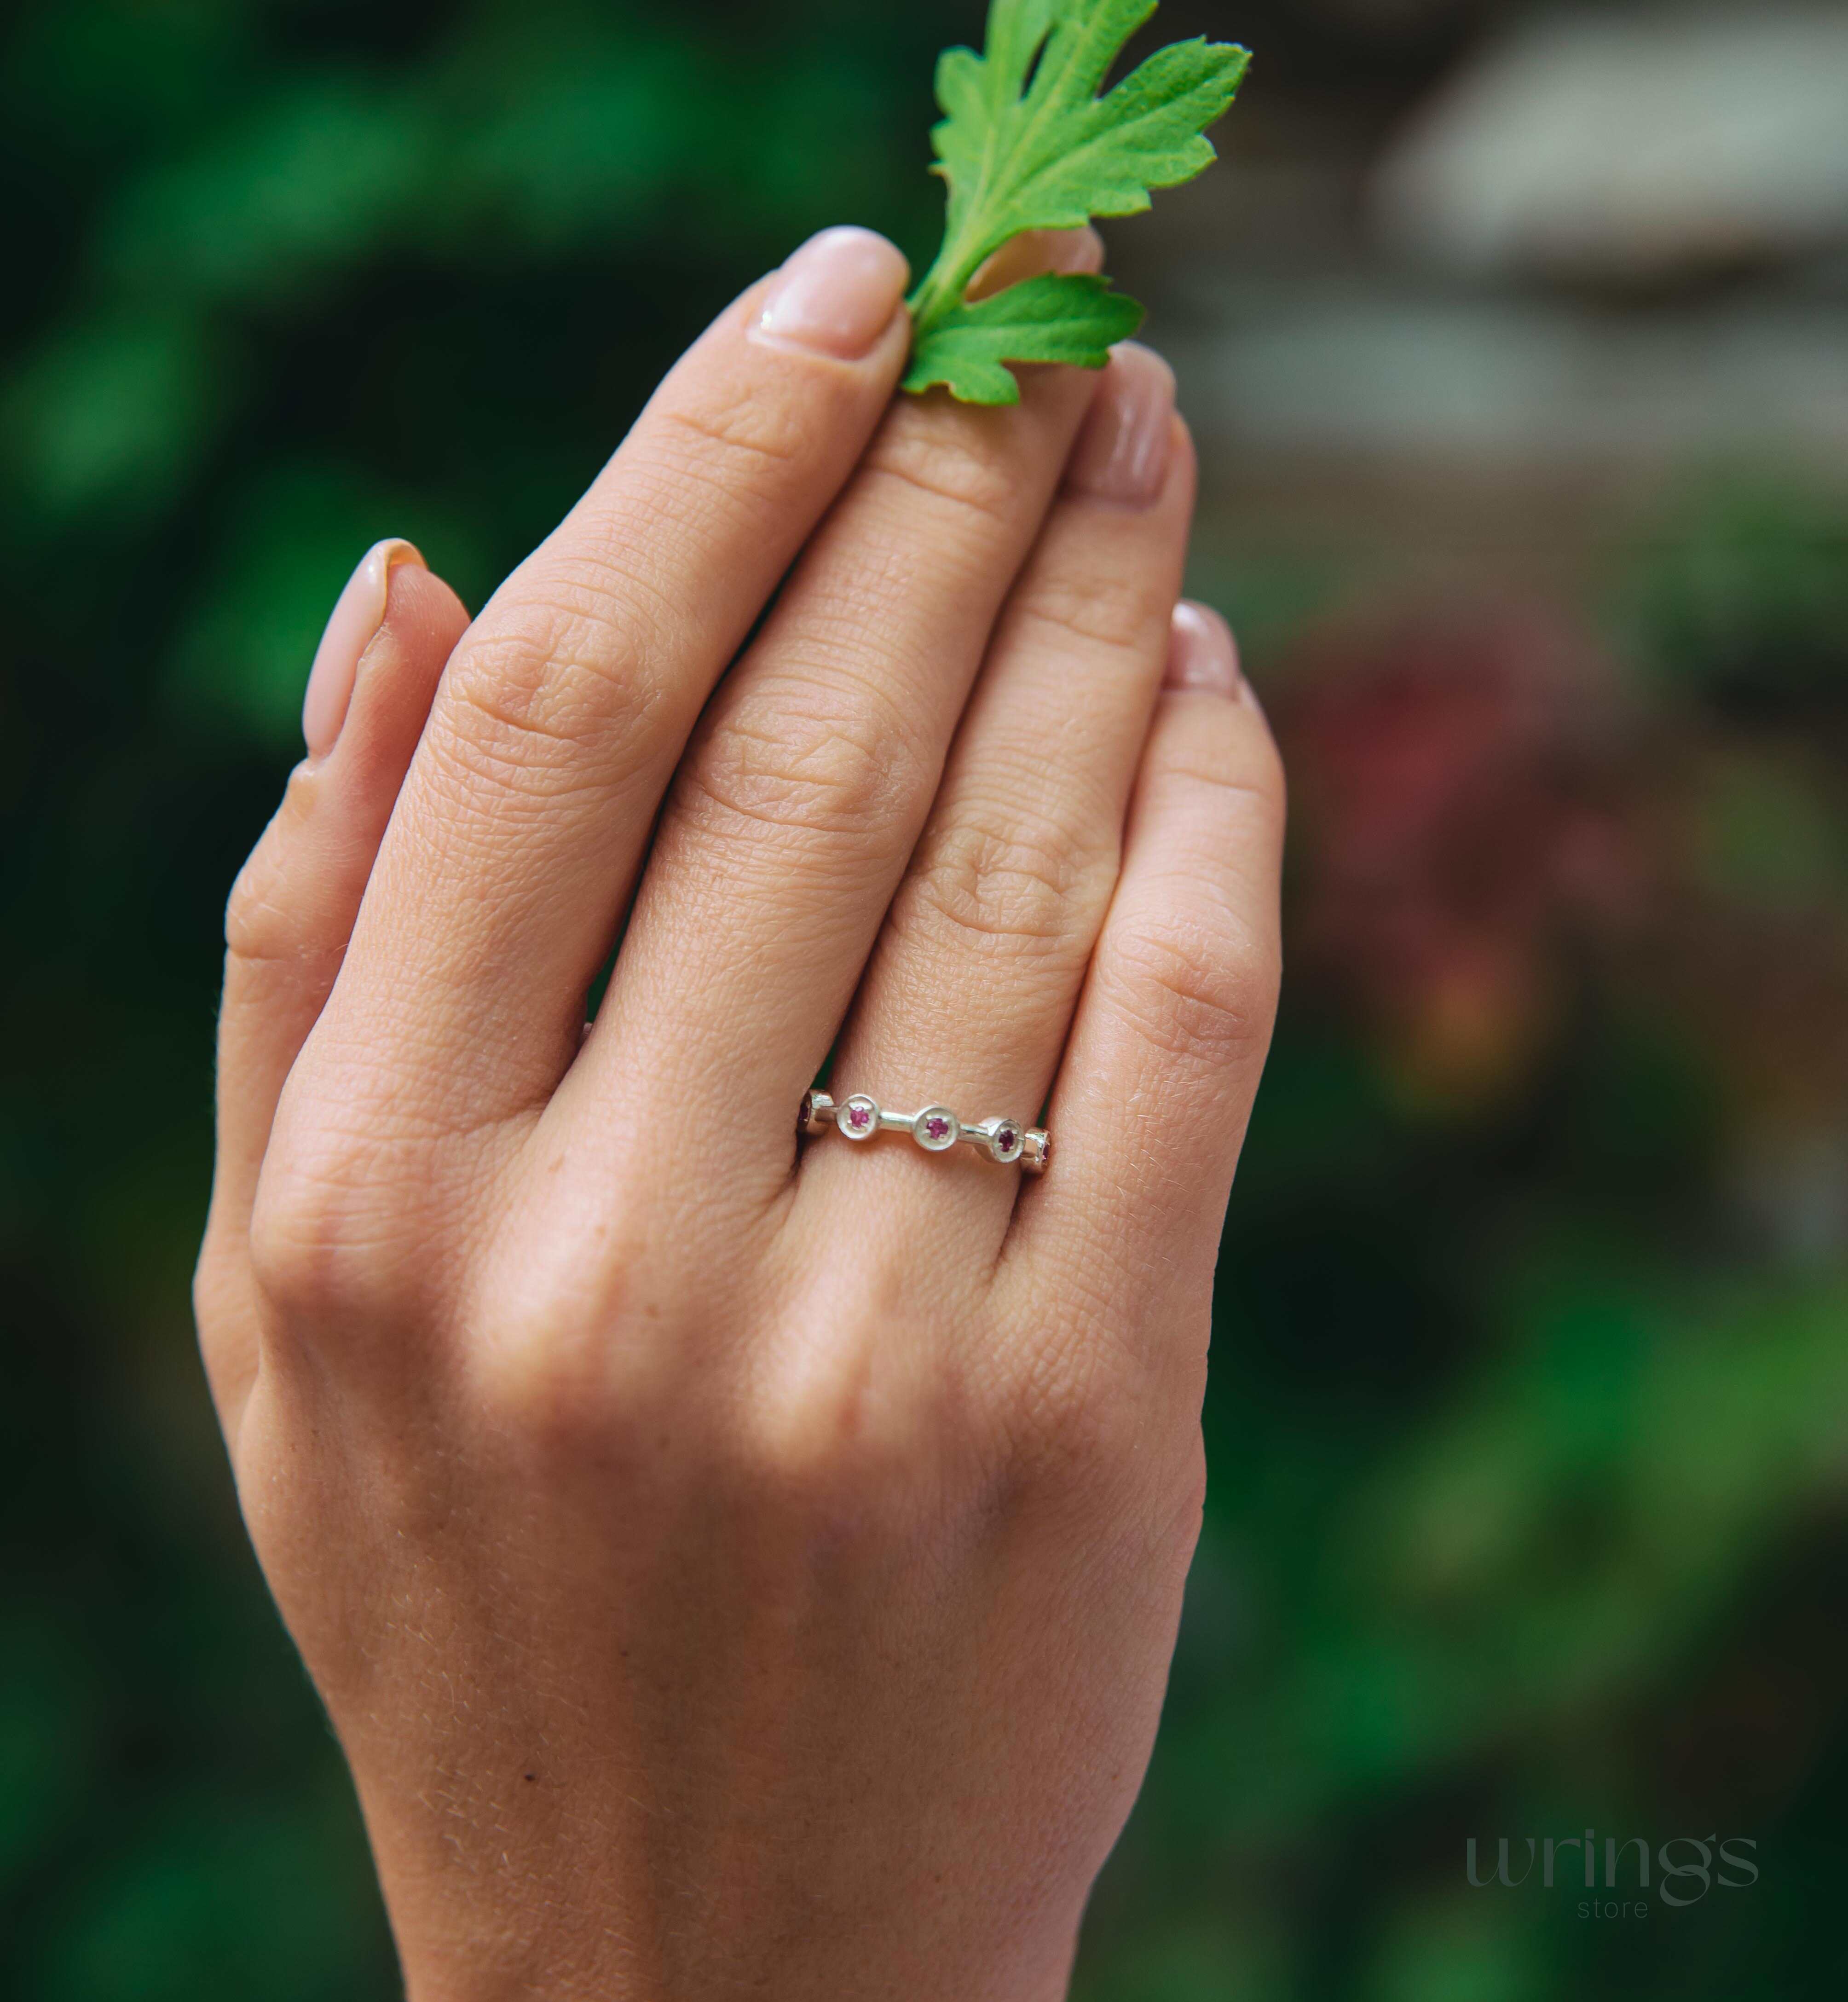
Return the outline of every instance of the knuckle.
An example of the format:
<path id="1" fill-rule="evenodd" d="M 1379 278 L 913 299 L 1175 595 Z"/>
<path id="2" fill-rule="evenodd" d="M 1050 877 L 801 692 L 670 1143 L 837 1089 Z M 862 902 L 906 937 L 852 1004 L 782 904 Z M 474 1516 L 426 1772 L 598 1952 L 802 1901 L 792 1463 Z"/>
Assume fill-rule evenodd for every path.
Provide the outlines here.
<path id="1" fill-rule="evenodd" d="M 281 893 L 282 888 L 271 855 L 261 846 L 241 867 L 227 901 L 224 932 L 228 950 L 234 959 L 260 964 L 289 956 L 296 929 Z"/>
<path id="2" fill-rule="evenodd" d="M 1240 744 L 1236 762 L 1229 766 L 1223 750 L 1198 747 L 1170 738 L 1163 746 L 1159 769 L 1166 784 L 1198 807 L 1200 819 L 1230 837 L 1254 825 L 1280 832 L 1287 814 L 1287 783 L 1281 754 L 1267 729 Z"/>
<path id="3" fill-rule="evenodd" d="M 617 1340 L 616 1314 L 588 1310 L 584 1300 L 560 1290 L 529 1289 L 516 1306 L 497 1310 L 492 1340 L 483 1343 L 475 1360 L 483 1403 L 506 1432 L 541 1451 L 570 1458 L 619 1443 L 626 1424 L 653 1407 L 635 1379 L 640 1359 L 633 1346 Z"/>
<path id="4" fill-rule="evenodd" d="M 1036 1488 L 1062 1491 L 1069 1486 L 1103 1498 L 1114 1495 L 1141 1456 L 1149 1421 L 1140 1380 L 1118 1342 L 1092 1328 L 1082 1340 L 1049 1338 L 1026 1347 L 1010 1390 L 1011 1431 L 1016 1457 L 1025 1478 Z"/>
<path id="5" fill-rule="evenodd" d="M 1062 564 L 1037 577 L 1020 601 L 1020 615 L 1030 627 L 1039 627 L 1057 644 L 1077 643 L 1085 647 L 1114 654 L 1141 655 L 1149 650 L 1152 637 L 1163 631 L 1167 610 L 1166 598 L 1155 588 L 1159 580 L 1152 577 L 1128 577 L 1102 564 L 1084 568 L 1075 564 Z"/>
<path id="6" fill-rule="evenodd" d="M 865 1330 L 856 1324 L 834 1331 L 825 1353 L 806 1363 L 766 1372 L 762 1393 L 741 1444 L 740 1456 L 754 1484 L 790 1506 L 824 1505 L 856 1478 L 863 1463 L 873 1456 L 871 1388 L 877 1364 Z"/>
<path id="7" fill-rule="evenodd" d="M 511 783 L 547 792 L 578 782 L 588 755 L 601 771 L 626 769 L 652 738 L 661 689 L 650 623 L 638 617 L 615 622 L 561 588 L 498 613 L 490 630 L 469 637 L 452 661 L 447 675 L 441 748 L 478 773 L 484 769 Z"/>
<path id="8" fill-rule="evenodd" d="M 836 1544 L 862 1538 L 884 1541 L 950 1488 L 943 1468 L 951 1436 L 932 1399 L 913 1383 L 895 1384 L 890 1357 L 891 1324 L 858 1320 L 844 1329 L 832 1330 L 825 1349 L 805 1362 L 766 1371 L 750 1419 L 733 1448 L 730 1472 L 734 1484 L 762 1519 L 782 1521 L 804 1536 Z"/>
<path id="9" fill-rule="evenodd" d="M 981 1494 L 994 1457 L 976 1418 L 981 1405 L 932 1317 L 919 1314 L 912 1261 L 894 1253 L 870 1254 L 855 1274 L 850 1295 L 843 1285 L 807 1298 L 799 1317 L 782 1320 L 765 1331 L 757 1351 L 748 1404 L 730 1437 L 729 1481 L 765 1520 L 779 1522 L 798 1538 L 886 1545 L 904 1538 L 935 1512 Z"/>
<path id="10" fill-rule="evenodd" d="M 1167 1527 L 1170 1538 L 1190 1560 L 1203 1529 L 1209 1482 L 1209 1471 L 1203 1432 L 1197 1423 L 1190 1428 L 1184 1454 L 1173 1464 L 1172 1515 Z"/>
<path id="11" fill-rule="evenodd" d="M 925 781 L 922 755 L 911 732 L 884 696 L 864 686 L 844 699 L 813 681 L 782 685 L 724 717 L 682 769 L 679 811 L 696 825 L 771 828 L 824 842 L 858 838 L 900 819 Z"/>
<path id="12" fill-rule="evenodd" d="M 241 1264 L 214 1217 L 207 1232 L 193 1274 L 191 1296 L 194 1318 L 202 1349 L 208 1353 L 222 1341 L 229 1324 L 236 1318 L 240 1296 Z"/>
<path id="13" fill-rule="evenodd" d="M 702 401 L 665 406 L 659 412 L 668 441 L 667 452 L 680 475 L 706 478 L 730 494 L 742 487 L 781 490 L 789 469 L 805 459 L 811 452 L 814 425 L 804 420 L 794 398 L 764 394 L 761 385 L 742 380 L 725 385 Z"/>
<path id="14" fill-rule="evenodd" d="M 509 1429 L 539 1447 L 580 1455 L 587 1448 L 606 1449 L 658 1411 L 674 1408 L 673 1376 L 684 1354 L 683 1344 L 646 1338 L 653 1316 L 643 1295 L 643 1258 L 622 1225 L 636 1206 L 618 1201 L 613 1222 L 521 1236 L 514 1261 L 490 1261 L 481 1278 L 482 1297 L 471 1319 L 490 1332 L 478 1345 L 476 1361 L 485 1401 Z"/>
<path id="15" fill-rule="evenodd" d="M 1152 1044 L 1177 1061 L 1205 1069 L 1222 1069 L 1243 1059 L 1267 1040 L 1280 973 L 1276 950 L 1231 923 L 1193 923 L 1175 916 L 1159 925 L 1142 925 L 1118 940 L 1103 967 L 1118 1005 Z"/>
<path id="16" fill-rule="evenodd" d="M 1288 806 L 1288 784 L 1286 769 L 1278 746 L 1267 729 L 1263 732 L 1250 783 L 1251 789 L 1270 817 L 1272 825 L 1281 830 L 1287 818 Z"/>
<path id="17" fill-rule="evenodd" d="M 915 867 L 909 888 L 893 916 L 898 933 L 933 926 L 943 928 L 982 949 L 1051 950 L 1067 943 L 1100 902 L 1115 874 L 1115 853 L 1099 854 L 1092 845 L 1051 820 L 1023 818 L 989 811 L 971 811 L 933 833 Z"/>
<path id="18" fill-rule="evenodd" d="M 232 958 L 254 964 L 298 958 L 312 948 L 302 899 L 291 879 L 290 859 L 295 853 L 297 834 L 310 815 L 316 790 L 317 774 L 304 765 L 292 773 L 281 804 L 267 831 L 239 870 L 227 899 L 225 919 L 225 942 Z"/>
<path id="19" fill-rule="evenodd" d="M 287 1316 L 329 1326 L 350 1320 L 368 1322 L 391 1311 L 417 1287 L 419 1261 L 406 1244 L 404 1202 L 396 1177 L 387 1177 L 379 1146 L 365 1135 L 364 1120 L 356 1120 L 349 1131 L 323 1125 L 277 1135 L 265 1159 L 250 1221 L 249 1245 L 251 1272 L 261 1292 Z"/>
<path id="20" fill-rule="evenodd" d="M 211 1394 L 226 1426 L 242 1406 L 242 1393 L 253 1378 L 263 1332 L 252 1286 L 245 1240 L 214 1213 L 193 1274 L 192 1301 L 198 1350 Z"/>
<path id="21" fill-rule="evenodd" d="M 1013 528 L 1017 517 L 1021 493 L 1019 477 L 992 445 L 947 430 L 930 420 L 941 413 L 903 411 L 886 427 L 868 455 L 866 469 L 876 477 L 895 483 L 912 496 L 958 514 L 974 516 L 982 528 Z"/>

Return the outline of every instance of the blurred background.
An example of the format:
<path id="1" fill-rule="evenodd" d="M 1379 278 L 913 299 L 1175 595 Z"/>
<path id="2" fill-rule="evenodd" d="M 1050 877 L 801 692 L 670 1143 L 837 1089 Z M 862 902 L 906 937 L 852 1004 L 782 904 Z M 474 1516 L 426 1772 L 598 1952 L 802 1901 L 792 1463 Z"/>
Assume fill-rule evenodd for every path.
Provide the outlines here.
<path id="1" fill-rule="evenodd" d="M 1170 0 L 1159 28 L 1246 40 L 1259 58 L 1213 174 L 1109 235 L 1180 375 L 1206 467 L 1195 588 L 1229 611 L 1288 753 L 1296 798 L 1285 1012 L 1226 1240 L 1210 1404 L 1210 1512 L 1152 1778 L 1086 1929 L 1080 2002 L 1749 2002 L 1847 1993 L 1848 1519 L 1848 6 L 1527 6 L 1510 0 Z M 927 259 L 941 209 L 925 169 L 936 48 L 980 34 L 977 5 L 816 0 L 15 0 L 0 63 L 9 284 L 0 295 L 0 1993 L 38 2002 L 361 2001 L 396 1991 L 389 1949 L 340 1760 L 246 1549 L 194 1354 L 187 1286 L 207 1188 L 210 1062 L 222 898 L 295 759 L 305 669 L 340 583 L 373 538 L 404 533 L 476 604 L 578 493 L 672 356 L 723 301 L 820 225 L 870 222 Z M 1756 1840 L 1757 1882 L 1613 1920 L 1581 1916 L 1581 1891 L 1470 1885 L 1465 1849 L 1606 1836 Z"/>

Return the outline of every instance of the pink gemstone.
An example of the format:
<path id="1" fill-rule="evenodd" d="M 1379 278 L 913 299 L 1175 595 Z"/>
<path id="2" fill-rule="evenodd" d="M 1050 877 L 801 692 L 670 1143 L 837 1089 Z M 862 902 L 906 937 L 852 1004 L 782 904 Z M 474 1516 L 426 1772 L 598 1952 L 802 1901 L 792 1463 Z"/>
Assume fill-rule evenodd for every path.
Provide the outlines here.
<path id="1" fill-rule="evenodd" d="M 866 1131 L 870 1122 L 870 1112 L 867 1107 L 856 1106 L 849 1109 L 849 1123 L 857 1131 Z"/>
<path id="2" fill-rule="evenodd" d="M 947 1121 L 940 1115 L 927 1120 L 926 1126 L 926 1134 L 933 1139 L 943 1139 L 950 1131 Z"/>
<path id="3" fill-rule="evenodd" d="M 1011 1151 L 1015 1146 L 1018 1137 L 1014 1129 L 1006 1126 L 1000 1129 L 996 1136 L 998 1144 L 1003 1152 Z"/>

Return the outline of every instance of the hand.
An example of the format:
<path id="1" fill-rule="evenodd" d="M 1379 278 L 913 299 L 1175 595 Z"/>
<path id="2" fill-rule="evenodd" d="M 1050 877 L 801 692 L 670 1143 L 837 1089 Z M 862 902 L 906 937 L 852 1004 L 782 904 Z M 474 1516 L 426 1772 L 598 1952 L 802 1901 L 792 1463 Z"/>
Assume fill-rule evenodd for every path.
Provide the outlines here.
<path id="1" fill-rule="evenodd" d="M 891 399 L 908 342 L 898 253 L 864 232 L 829 232 L 727 311 L 676 368 L 583 500 L 473 622 L 406 544 L 375 550 L 347 590 L 314 670 L 305 761 L 232 896 L 221 1056 L 219 1166 L 196 1292 L 204 1350 L 253 1540 L 351 1762 L 413 1997 L 1050 1998 L 1063 1992 L 1086 1895 L 1137 1792 L 1154 1734 L 1204 1488 L 1199 1424 L 1215 1245 L 1273 1016 L 1282 781 L 1222 624 L 1177 601 L 1195 473 L 1164 365 L 1132 347 L 1104 374 L 1034 371 L 1016 411 Z M 1051 1170 L 1035 1183 L 975 1153 L 796 1135 L 798 1101 L 835 1045 L 836 1090 L 1034 1119 L 1050 1093 Z M 614 976 L 587 1039 L 585 996 L 619 933 Z"/>

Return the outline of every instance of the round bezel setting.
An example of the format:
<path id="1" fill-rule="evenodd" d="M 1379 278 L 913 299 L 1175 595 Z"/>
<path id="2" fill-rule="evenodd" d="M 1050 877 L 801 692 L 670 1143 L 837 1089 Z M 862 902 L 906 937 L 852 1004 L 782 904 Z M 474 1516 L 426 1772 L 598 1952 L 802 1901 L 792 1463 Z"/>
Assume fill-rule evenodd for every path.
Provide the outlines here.
<path id="1" fill-rule="evenodd" d="M 1006 1166 L 1020 1159 L 1025 1144 L 1025 1129 L 1019 1121 L 1005 1116 L 985 1122 L 989 1152 L 993 1160 Z"/>
<path id="2" fill-rule="evenodd" d="M 878 1132 L 880 1125 L 880 1110 L 876 1100 L 864 1094 L 856 1094 L 841 1102 L 835 1115 L 839 1131 L 849 1140 L 860 1142 L 869 1140 Z"/>
<path id="3" fill-rule="evenodd" d="M 999 1165 L 1016 1166 L 1028 1177 L 1043 1174 L 1049 1161 L 1051 1141 L 1043 1129 L 1030 1128 L 1010 1115 L 992 1115 L 976 1122 L 965 1121 L 948 1106 L 933 1103 L 914 1114 L 889 1111 L 869 1094 L 858 1093 L 838 1102 L 830 1092 L 817 1086 L 804 1093 L 797 1118 L 798 1132 L 818 1135 L 833 1125 L 846 1139 L 865 1143 L 886 1131 L 908 1133 L 922 1151 L 941 1154 L 964 1142 Z"/>
<path id="4" fill-rule="evenodd" d="M 912 1125 L 912 1135 L 918 1145 L 926 1151 L 943 1152 L 955 1146 L 961 1136 L 961 1127 L 957 1115 L 947 1107 L 933 1104 L 917 1114 Z"/>

